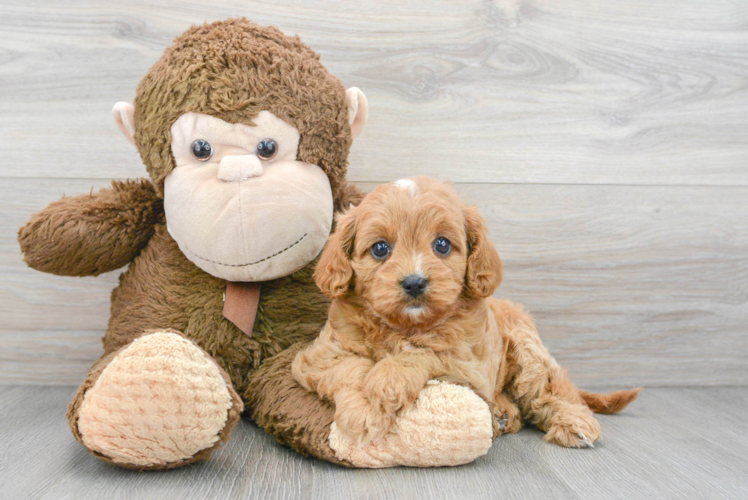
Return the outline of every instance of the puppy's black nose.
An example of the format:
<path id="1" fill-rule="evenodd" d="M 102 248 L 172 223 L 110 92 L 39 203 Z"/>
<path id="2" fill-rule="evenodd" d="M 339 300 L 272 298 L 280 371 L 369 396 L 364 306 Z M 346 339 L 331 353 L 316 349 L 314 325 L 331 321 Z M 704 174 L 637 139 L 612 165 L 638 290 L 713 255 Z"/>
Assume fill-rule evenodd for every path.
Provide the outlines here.
<path id="1" fill-rule="evenodd" d="M 416 298 L 422 294 L 425 290 L 428 283 L 427 279 L 421 276 L 415 275 L 409 275 L 403 279 L 400 283 L 406 294 L 411 297 Z"/>

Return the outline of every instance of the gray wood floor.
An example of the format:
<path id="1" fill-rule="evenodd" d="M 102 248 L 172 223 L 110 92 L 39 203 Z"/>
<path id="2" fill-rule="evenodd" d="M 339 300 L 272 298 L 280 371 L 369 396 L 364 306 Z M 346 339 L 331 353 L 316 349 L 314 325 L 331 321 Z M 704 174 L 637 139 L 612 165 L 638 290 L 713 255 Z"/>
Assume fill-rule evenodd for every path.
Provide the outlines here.
<path id="1" fill-rule="evenodd" d="M 65 408 L 74 391 L 73 387 L 0 386 L 0 440 L 4 446 L 0 459 L 0 499 L 116 499 L 149 498 L 185 500 L 211 498 L 313 499 L 390 498 L 466 499 L 531 498 L 618 498 L 637 499 L 748 498 L 748 434 L 745 430 L 745 416 L 748 412 L 748 391 L 744 388 L 647 388 L 629 409 L 617 416 L 599 416 L 603 429 L 603 438 L 593 450 L 570 450 L 543 443 L 541 433 L 533 428 L 496 440 L 488 455 L 471 464 L 457 468 L 421 469 L 349 470 L 298 455 L 274 442 L 267 434 L 246 419 L 237 427 L 229 444 L 216 453 L 210 462 L 162 473 L 138 473 L 117 468 L 91 457 L 72 437 L 64 417 Z"/>

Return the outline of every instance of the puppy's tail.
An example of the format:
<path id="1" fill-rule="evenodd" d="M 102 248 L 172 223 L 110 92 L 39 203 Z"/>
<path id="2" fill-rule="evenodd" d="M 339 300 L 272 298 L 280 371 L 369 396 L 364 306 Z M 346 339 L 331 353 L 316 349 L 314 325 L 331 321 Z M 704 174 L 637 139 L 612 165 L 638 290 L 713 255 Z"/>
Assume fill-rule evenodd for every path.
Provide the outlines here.
<path id="1" fill-rule="evenodd" d="M 620 412 L 638 397 L 641 388 L 634 388 L 636 389 L 618 391 L 607 394 L 590 393 L 582 390 L 579 391 L 582 398 L 589 408 L 595 413 L 612 414 Z"/>

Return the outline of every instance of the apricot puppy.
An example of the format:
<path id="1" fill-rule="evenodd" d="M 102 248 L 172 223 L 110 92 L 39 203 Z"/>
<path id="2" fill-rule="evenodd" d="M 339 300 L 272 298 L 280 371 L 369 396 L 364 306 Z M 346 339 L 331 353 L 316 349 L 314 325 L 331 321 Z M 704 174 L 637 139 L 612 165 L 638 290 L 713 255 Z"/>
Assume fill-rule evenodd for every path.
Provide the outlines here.
<path id="1" fill-rule="evenodd" d="M 494 246 L 487 237 L 485 223 L 475 207 L 463 205 L 450 185 L 422 177 L 379 186 L 358 205 L 341 217 L 320 258 L 314 277 L 321 290 L 333 299 L 328 320 L 316 341 L 296 356 L 292 367 L 293 375 L 303 387 L 336 404 L 335 422 L 341 431 L 360 443 L 380 438 L 390 430 L 399 411 L 410 406 L 430 379 L 444 379 L 469 386 L 490 405 L 494 418 L 494 435 L 518 431 L 526 419 L 546 432 L 546 440 L 567 447 L 588 447 L 600 437 L 600 427 L 592 412 L 617 413 L 636 397 L 639 389 L 602 395 L 579 391 L 541 343 L 531 317 L 520 306 L 509 301 L 490 298 L 502 280 L 502 263 Z"/>

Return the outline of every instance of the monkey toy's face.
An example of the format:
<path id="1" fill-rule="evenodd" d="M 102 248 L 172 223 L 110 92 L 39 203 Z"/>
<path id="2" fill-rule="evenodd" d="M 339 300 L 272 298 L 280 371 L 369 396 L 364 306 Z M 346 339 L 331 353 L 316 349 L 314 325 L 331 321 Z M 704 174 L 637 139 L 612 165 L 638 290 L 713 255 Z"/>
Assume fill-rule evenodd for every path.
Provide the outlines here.
<path id="1" fill-rule="evenodd" d="M 318 56 L 296 37 L 288 37 L 275 28 L 258 26 L 242 18 L 193 27 L 183 33 L 151 68 L 138 85 L 134 105 L 117 102 L 112 113 L 119 128 L 138 149 L 157 193 L 163 196 L 167 230 L 187 258 L 210 275 L 230 281 L 266 281 L 286 276 L 308 265 L 319 254 L 330 233 L 335 202 L 344 186 L 348 152 L 352 141 L 364 127 L 368 113 L 366 96 L 356 87 L 348 89 L 322 66 Z"/>
<path id="2" fill-rule="evenodd" d="M 333 211 L 333 199 L 328 178 L 320 167 L 296 160 L 300 135 L 296 128 L 267 111 L 261 111 L 250 126 L 243 124 L 231 124 L 213 116 L 190 112 L 181 116 L 171 127 L 171 149 L 177 165 L 164 181 L 164 202 L 168 231 L 188 258 L 209 274 L 232 281 L 256 281 L 272 279 L 287 275 L 305 266 L 320 252 L 331 230 Z"/>
<path id="3" fill-rule="evenodd" d="M 230 123 L 211 115 L 194 112 L 183 113 L 171 126 L 171 151 L 176 166 L 165 178 L 163 188 L 167 229 L 187 258 L 209 274 L 230 281 L 265 281 L 288 275 L 306 266 L 320 253 L 331 231 L 334 200 L 328 175 L 320 166 L 297 160 L 300 136 L 297 128 L 264 109 L 248 123 Z M 346 102 L 352 137 L 359 134 L 365 123 L 368 113 L 366 98 L 355 86 L 346 92 Z M 112 111 L 115 120 L 127 139 L 134 143 L 134 107 L 127 103 L 117 103 Z"/>

